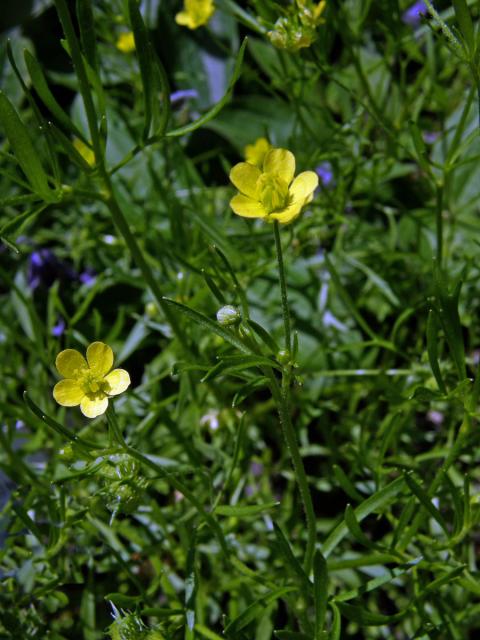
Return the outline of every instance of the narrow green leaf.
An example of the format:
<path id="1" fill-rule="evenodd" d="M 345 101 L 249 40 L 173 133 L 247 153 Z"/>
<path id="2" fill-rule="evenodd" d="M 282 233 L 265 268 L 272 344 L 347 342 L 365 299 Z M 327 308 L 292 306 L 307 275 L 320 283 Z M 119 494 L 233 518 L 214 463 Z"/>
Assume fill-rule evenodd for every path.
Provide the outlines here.
<path id="1" fill-rule="evenodd" d="M 30 410 L 44 423 L 51 429 L 64 437 L 68 440 L 84 450 L 86 453 L 93 449 L 98 449 L 99 445 L 84 439 L 77 435 L 72 435 L 70 431 L 51 418 L 36 405 L 29 397 L 27 392 L 25 391 L 23 395 L 25 402 Z"/>
<path id="2" fill-rule="evenodd" d="M 197 311 L 187 306 L 168 298 L 164 297 L 162 298 L 166 305 L 175 309 L 187 316 L 191 320 L 208 330 L 214 333 L 228 342 L 244 353 L 251 355 L 252 351 L 233 333 L 223 328 L 217 323 L 204 314 Z"/>
<path id="3" fill-rule="evenodd" d="M 332 602 L 330 605 L 333 614 L 331 627 L 330 636 L 329 635 L 330 640 L 340 640 L 341 636 L 341 617 L 340 612 L 336 604 Z"/>
<path id="4" fill-rule="evenodd" d="M 370 612 L 362 607 L 339 602 L 338 601 L 337 606 L 341 613 L 343 615 L 349 620 L 357 623 L 363 626 L 374 626 L 391 625 L 394 623 L 399 621 L 406 616 L 409 610 L 408 608 L 396 614 L 386 615 Z"/>
<path id="5" fill-rule="evenodd" d="M 97 74 L 99 69 L 96 42 L 95 26 L 93 13 L 92 0 L 77 0 L 76 7 L 80 36 L 80 40 L 86 60 L 91 69 Z"/>
<path id="6" fill-rule="evenodd" d="M 439 388 L 442 393 L 446 394 L 446 389 L 442 374 L 439 366 L 438 353 L 438 331 L 439 327 L 437 317 L 434 310 L 430 309 L 428 316 L 426 333 L 427 339 L 427 350 L 430 366 Z"/>
<path id="7" fill-rule="evenodd" d="M 60 106 L 51 92 L 41 67 L 33 55 L 26 49 L 24 53 L 25 62 L 34 88 L 38 96 L 54 118 L 65 130 L 69 131 L 85 143 L 88 143 L 84 135 L 75 125 L 71 119 Z"/>
<path id="8" fill-rule="evenodd" d="M 450 352 L 455 363 L 460 380 L 467 378 L 466 372 L 465 353 L 462 330 L 458 310 L 459 297 L 462 285 L 462 281 L 458 280 L 451 292 L 448 289 L 447 278 L 441 269 L 435 263 L 434 268 L 435 290 L 435 305 L 436 311 L 446 337 Z"/>
<path id="9" fill-rule="evenodd" d="M 232 408 L 236 408 L 247 398 L 258 389 L 268 386 L 270 380 L 264 376 L 261 376 L 245 384 L 238 389 L 235 394 L 232 400 Z"/>
<path id="10" fill-rule="evenodd" d="M 475 35 L 474 26 L 466 0 L 452 0 L 452 2 L 459 28 L 470 54 L 472 54 L 475 50 Z"/>
<path id="11" fill-rule="evenodd" d="M 279 364 L 267 358 L 259 356 L 240 356 L 223 357 L 212 369 L 211 368 L 202 379 L 202 383 L 213 379 L 221 375 L 226 375 L 229 373 L 240 371 L 254 367 L 273 367 L 280 369 Z"/>
<path id="12" fill-rule="evenodd" d="M 347 526 L 350 532 L 356 541 L 368 548 L 374 548 L 375 546 L 373 542 L 364 534 L 356 518 L 354 509 L 348 503 L 345 509 L 344 519 Z"/>
<path id="13" fill-rule="evenodd" d="M 301 564 L 295 556 L 291 547 L 285 535 L 279 525 L 274 520 L 273 524 L 277 545 L 286 562 L 286 568 L 290 569 L 295 576 L 299 579 L 303 589 L 308 592 L 312 590 L 312 584 Z"/>
<path id="14" fill-rule="evenodd" d="M 441 527 L 447 536 L 450 536 L 450 533 L 443 517 L 421 486 L 416 482 L 410 473 L 405 473 L 404 476 L 406 482 L 409 488 L 430 515 Z"/>
<path id="15" fill-rule="evenodd" d="M 210 630 L 210 628 L 206 627 L 203 625 L 197 624 L 195 627 L 195 632 L 197 633 L 208 640 L 225 640 L 223 636 L 219 636 L 219 635 Z"/>
<path id="16" fill-rule="evenodd" d="M 314 595 L 315 621 L 314 632 L 314 640 L 322 640 L 327 607 L 328 593 L 328 570 L 326 560 L 318 549 L 314 554 L 313 567 Z"/>
<path id="17" fill-rule="evenodd" d="M 93 169 L 75 147 L 67 136 L 51 122 L 46 124 L 53 138 L 61 147 L 66 156 L 80 168 L 83 172 L 91 173 Z"/>
<path id="18" fill-rule="evenodd" d="M 58 200 L 57 196 L 49 186 L 47 177 L 26 127 L 19 117 L 16 111 L 10 101 L 4 93 L 0 91 L 0 123 L 3 128 L 21 168 L 30 183 L 32 190 L 47 202 L 54 202 Z"/>
<path id="19" fill-rule="evenodd" d="M 265 606 L 286 595 L 297 590 L 296 588 L 290 587 L 282 587 L 278 589 L 270 591 L 256 600 L 244 611 L 227 625 L 224 632 L 227 635 L 234 635 L 240 631 L 257 617 L 264 613 Z"/>
<path id="20" fill-rule="evenodd" d="M 371 592 L 405 574 L 409 572 L 423 560 L 423 556 L 419 556 L 406 564 L 392 569 L 388 568 L 384 568 L 384 574 L 368 581 L 358 588 L 343 592 L 334 599 L 336 603 L 342 602 L 356 598 L 367 593 Z"/>
<path id="21" fill-rule="evenodd" d="M 0 229 L 0 236 L 7 236 L 14 233 L 17 233 L 24 223 L 32 218 L 34 218 L 44 210 L 48 206 L 47 204 L 43 204 L 33 209 L 28 209 L 22 213 L 16 216 L 7 222 Z"/>
<path id="22" fill-rule="evenodd" d="M 259 324 L 252 320 L 247 320 L 248 325 L 262 341 L 268 348 L 272 354 L 276 355 L 280 350 L 279 346 L 271 335 Z"/>
<path id="23" fill-rule="evenodd" d="M 281 640 L 311 640 L 310 636 L 300 632 L 296 632 L 279 630 L 280 631 L 274 631 L 275 637 Z"/>
<path id="24" fill-rule="evenodd" d="M 433 581 L 427 586 L 423 589 L 419 595 L 420 600 L 427 597 L 433 593 L 435 593 L 443 586 L 457 579 L 468 569 L 467 565 L 462 565 L 452 570 L 447 572 L 442 576 Z"/>
<path id="25" fill-rule="evenodd" d="M 143 139 L 146 140 L 150 133 L 152 126 L 152 121 L 159 117 L 159 102 L 156 95 L 157 83 L 153 63 L 154 53 L 149 38 L 148 32 L 139 9 L 138 0 L 128 0 L 128 7 L 130 23 L 134 36 L 135 46 L 139 64 L 144 96 L 144 120 Z"/>
<path id="26" fill-rule="evenodd" d="M 119 607 L 132 608 L 136 606 L 137 604 L 141 604 L 142 596 L 130 596 L 117 592 L 112 592 L 104 596 L 104 600 L 111 602 Z"/>
<path id="27" fill-rule="evenodd" d="M 215 515 L 219 515 L 229 517 L 245 517 L 257 515 L 278 506 L 281 502 L 270 502 L 265 504 L 242 506 L 238 506 L 223 505 L 216 507 L 215 512 L 214 510 Z"/>
<path id="28" fill-rule="evenodd" d="M 238 52 L 232 77 L 228 86 L 225 94 L 219 102 L 206 113 L 195 121 L 187 125 L 167 132 L 165 136 L 172 137 L 182 136 L 195 130 L 205 125 L 216 116 L 230 99 L 233 92 L 233 89 L 240 75 L 246 46 L 247 42 L 247 38 L 245 38 Z M 130 0 L 131 2 L 136 0 Z"/>
<path id="29" fill-rule="evenodd" d="M 226 300 L 223 294 L 216 284 L 212 277 L 207 274 L 203 269 L 202 274 L 206 284 L 218 302 L 222 305 L 226 305 Z"/>
<path id="30" fill-rule="evenodd" d="M 413 121 L 409 121 L 409 129 L 412 139 L 416 153 L 416 156 L 421 168 L 429 175 L 431 174 L 431 169 L 427 154 L 427 149 L 421 133 L 417 123 Z"/>
<path id="31" fill-rule="evenodd" d="M 380 510 L 392 500 L 396 495 L 402 491 L 405 485 L 405 481 L 403 477 L 399 477 L 382 489 L 378 491 L 363 502 L 354 510 L 357 521 L 360 522 L 366 517 L 372 513 Z M 322 546 L 322 554 L 327 558 L 347 534 L 349 530 L 344 520 L 339 523 L 329 535 Z"/>
<path id="32" fill-rule="evenodd" d="M 334 476 L 336 480 L 348 496 L 358 502 L 363 501 L 364 497 L 358 492 L 351 481 L 340 466 L 334 463 L 333 468 Z"/>
<path id="33" fill-rule="evenodd" d="M 197 589 L 197 578 L 195 565 L 196 549 L 196 532 L 194 529 L 190 546 L 187 557 L 186 568 L 185 591 L 185 615 L 188 629 L 192 631 L 195 625 L 195 605 Z"/>

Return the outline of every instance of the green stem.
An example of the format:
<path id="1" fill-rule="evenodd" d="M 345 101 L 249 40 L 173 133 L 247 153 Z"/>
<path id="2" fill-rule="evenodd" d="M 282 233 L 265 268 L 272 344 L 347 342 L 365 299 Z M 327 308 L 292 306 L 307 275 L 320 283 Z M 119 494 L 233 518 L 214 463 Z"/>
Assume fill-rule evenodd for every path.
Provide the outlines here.
<path id="1" fill-rule="evenodd" d="M 270 383 L 270 388 L 277 407 L 283 432 L 294 470 L 305 512 L 307 528 L 307 545 L 305 554 L 304 565 L 307 576 L 311 572 L 316 539 L 316 519 L 312 499 L 302 458 L 299 449 L 296 435 L 291 418 L 290 398 L 291 376 L 291 364 L 287 364 L 283 371 L 281 389 L 271 368 L 267 373 Z M 285 273 L 278 221 L 274 220 L 274 234 L 279 273 L 285 338 L 285 350 L 290 356 L 291 352 L 291 335 L 290 318 Z"/>
<path id="2" fill-rule="evenodd" d="M 311 495 L 303 462 L 298 445 L 295 430 L 291 418 L 289 395 L 290 382 L 289 376 L 284 374 L 282 382 L 282 390 L 280 387 L 272 369 L 265 369 L 264 371 L 270 381 L 270 388 L 273 397 L 276 403 L 282 429 L 283 433 L 291 459 L 304 509 L 306 518 L 307 530 L 307 544 L 304 561 L 304 568 L 307 575 L 311 572 L 316 539 L 316 519 Z"/>
<path id="3" fill-rule="evenodd" d="M 287 293 L 282 250 L 279 229 L 279 223 L 276 219 L 274 222 L 274 233 L 276 250 L 279 273 L 280 284 L 281 292 L 282 310 L 284 326 L 285 342 L 285 350 L 289 355 L 291 352 L 291 339 L 290 318 Z"/>
<path id="4" fill-rule="evenodd" d="M 443 195 L 444 191 L 443 184 L 437 184 L 436 189 L 436 245 L 437 243 L 436 252 L 437 262 L 440 268 L 442 267 L 443 251 Z"/>
<path id="5" fill-rule="evenodd" d="M 178 491 L 193 505 L 205 522 L 210 527 L 217 538 L 221 548 L 227 560 L 229 556 L 229 551 L 222 529 L 211 513 L 208 513 L 187 486 L 180 480 L 171 474 L 167 472 L 160 466 L 152 460 L 127 444 L 120 430 L 115 413 L 111 405 L 107 410 L 106 415 L 109 426 L 115 438 L 124 451 L 139 462 L 155 471 L 158 475 L 167 481 L 172 487 Z"/>

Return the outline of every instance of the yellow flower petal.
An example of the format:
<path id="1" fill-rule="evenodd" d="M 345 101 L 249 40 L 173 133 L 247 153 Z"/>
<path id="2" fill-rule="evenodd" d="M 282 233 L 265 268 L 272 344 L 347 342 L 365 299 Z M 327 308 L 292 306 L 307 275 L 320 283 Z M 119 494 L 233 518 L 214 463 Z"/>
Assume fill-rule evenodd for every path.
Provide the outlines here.
<path id="1" fill-rule="evenodd" d="M 256 192 L 256 182 L 262 173 L 259 168 L 251 164 L 242 162 L 235 165 L 231 170 L 229 176 L 231 181 L 238 190 L 243 194 L 251 198 L 255 198 Z"/>
<path id="2" fill-rule="evenodd" d="M 127 389 L 130 384 L 130 377 L 127 371 L 122 369 L 115 369 L 105 376 L 104 380 L 109 384 L 110 388 L 108 391 L 109 396 L 113 395 L 117 395 L 121 393 Z"/>
<path id="3" fill-rule="evenodd" d="M 269 219 L 274 219 L 278 220 L 282 224 L 286 224 L 291 222 L 296 219 L 299 215 L 304 204 L 303 202 L 294 202 L 285 209 L 283 211 L 269 215 Z"/>
<path id="4" fill-rule="evenodd" d="M 135 46 L 135 41 L 133 32 L 124 32 L 119 35 L 116 43 L 116 47 L 123 53 L 129 53 L 134 51 L 136 47 Z"/>
<path id="5" fill-rule="evenodd" d="M 86 360 L 76 349 L 66 349 L 58 354 L 55 361 L 56 367 L 59 372 L 63 377 L 76 379 L 81 374 L 82 370 L 86 370 L 88 367 Z"/>
<path id="6" fill-rule="evenodd" d="M 244 152 L 245 160 L 249 163 L 261 167 L 263 166 L 263 163 L 266 153 L 272 148 L 271 145 L 266 138 L 262 137 L 256 140 L 254 144 L 250 144 L 245 147 Z"/>
<path id="7" fill-rule="evenodd" d="M 263 171 L 266 173 L 274 173 L 283 179 L 289 185 L 293 178 L 295 171 L 295 157 L 291 152 L 285 149 L 275 148 L 267 153 L 264 160 Z"/>
<path id="8" fill-rule="evenodd" d="M 306 200 L 311 201 L 313 193 L 317 187 L 319 182 L 318 175 L 312 171 L 306 171 L 301 173 L 295 178 L 290 187 L 289 190 L 293 202 L 306 201 Z"/>
<path id="9" fill-rule="evenodd" d="M 85 396 L 84 396 L 80 403 L 80 410 L 86 417 L 90 418 L 94 418 L 104 413 L 108 406 L 108 398 L 96 399 L 92 400 Z"/>
<path id="10" fill-rule="evenodd" d="M 231 199 L 230 204 L 231 207 L 236 214 L 243 217 L 254 218 L 261 218 L 266 217 L 267 213 L 261 203 L 241 194 L 237 194 Z"/>
<path id="11" fill-rule="evenodd" d="M 114 358 L 112 349 L 107 345 L 101 342 L 93 342 L 87 349 L 87 359 L 89 367 L 96 376 L 104 376 L 109 372 L 113 365 Z"/>
<path id="12" fill-rule="evenodd" d="M 53 396 L 57 403 L 63 406 L 70 407 L 79 405 L 85 395 L 85 393 L 76 380 L 70 379 L 64 379 L 56 384 L 53 390 Z"/>

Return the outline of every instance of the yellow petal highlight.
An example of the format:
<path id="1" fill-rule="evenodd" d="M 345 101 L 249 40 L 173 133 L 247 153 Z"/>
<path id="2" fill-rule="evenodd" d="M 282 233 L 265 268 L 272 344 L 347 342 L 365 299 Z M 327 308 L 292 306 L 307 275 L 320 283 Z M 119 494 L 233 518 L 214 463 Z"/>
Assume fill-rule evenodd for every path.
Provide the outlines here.
<path id="1" fill-rule="evenodd" d="M 285 181 L 289 185 L 294 177 L 295 169 L 295 157 L 291 152 L 285 149 L 277 148 L 279 149 L 273 149 L 267 153 L 264 160 L 263 171 L 265 173 L 273 173 L 277 175 Z"/>
<path id="2" fill-rule="evenodd" d="M 275 213 L 269 215 L 269 219 L 274 219 L 278 220 L 282 224 L 286 224 L 291 222 L 295 220 L 300 214 L 303 205 L 303 201 L 298 203 L 293 203 L 281 212 Z"/>
<path id="3" fill-rule="evenodd" d="M 116 42 L 116 46 L 121 52 L 125 53 L 129 53 L 135 51 L 135 41 L 133 32 L 125 32 L 121 33 Z"/>
<path id="4" fill-rule="evenodd" d="M 89 418 L 94 418 L 104 413 L 108 406 L 108 399 L 107 397 L 100 399 L 91 400 L 85 395 L 80 404 L 80 409 L 83 414 L 84 415 Z"/>
<path id="5" fill-rule="evenodd" d="M 295 178 L 290 187 L 289 191 L 293 201 L 294 202 L 304 201 L 304 202 L 312 200 L 313 193 L 318 186 L 319 180 L 318 175 L 312 171 L 307 171 L 301 173 Z"/>
<path id="6" fill-rule="evenodd" d="M 86 360 L 76 349 L 66 349 L 57 355 L 55 363 L 57 369 L 62 376 L 66 378 L 71 378 L 75 379 L 81 375 L 82 371 L 87 369 L 88 367 Z"/>
<path id="7" fill-rule="evenodd" d="M 127 389 L 130 384 L 130 377 L 127 371 L 122 369 L 115 369 L 105 376 L 104 380 L 109 384 L 110 388 L 108 391 L 109 396 L 117 395 L 121 393 Z"/>
<path id="8" fill-rule="evenodd" d="M 87 359 L 89 367 L 95 376 L 104 376 L 109 372 L 113 365 L 114 356 L 111 348 L 107 345 L 101 342 L 93 342 L 87 349 Z"/>
<path id="9" fill-rule="evenodd" d="M 255 198 L 256 194 L 256 183 L 261 174 L 260 168 L 248 163 L 237 163 L 231 170 L 229 176 L 231 181 L 238 190 L 243 194 L 251 198 Z"/>
<path id="10" fill-rule="evenodd" d="M 57 403 L 67 407 L 76 406 L 80 404 L 85 394 L 80 385 L 74 379 L 65 379 L 58 382 L 53 389 L 53 396 Z"/>
<path id="11" fill-rule="evenodd" d="M 231 199 L 230 204 L 231 207 L 236 214 L 243 217 L 254 218 L 261 218 L 266 217 L 267 213 L 261 203 L 241 194 L 237 194 Z"/>

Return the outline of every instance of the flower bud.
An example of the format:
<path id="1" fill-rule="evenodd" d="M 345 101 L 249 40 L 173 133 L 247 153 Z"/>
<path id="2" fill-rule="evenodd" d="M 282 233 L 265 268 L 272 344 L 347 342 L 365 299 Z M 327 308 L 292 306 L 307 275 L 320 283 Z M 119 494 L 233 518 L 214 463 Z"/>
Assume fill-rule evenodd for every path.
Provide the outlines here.
<path id="1" fill-rule="evenodd" d="M 291 353 L 287 350 L 283 349 L 277 352 L 277 359 L 280 364 L 285 365 L 289 364 L 291 360 Z"/>
<path id="2" fill-rule="evenodd" d="M 217 311 L 216 317 L 218 322 L 223 326 L 230 326 L 238 324 L 241 320 L 241 315 L 239 310 L 235 307 L 231 305 L 225 305 Z"/>

